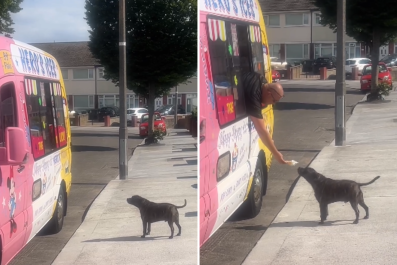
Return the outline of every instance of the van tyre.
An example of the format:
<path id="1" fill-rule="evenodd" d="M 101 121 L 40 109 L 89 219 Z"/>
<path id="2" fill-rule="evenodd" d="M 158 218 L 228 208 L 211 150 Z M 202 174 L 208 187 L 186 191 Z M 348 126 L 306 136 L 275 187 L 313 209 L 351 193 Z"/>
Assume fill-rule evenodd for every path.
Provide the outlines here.
<path id="1" fill-rule="evenodd" d="M 264 182 L 264 174 L 261 160 L 258 159 L 254 174 L 252 183 L 251 188 L 249 192 L 248 197 L 246 201 L 244 206 L 245 214 L 248 218 L 253 218 L 258 215 L 262 207 Z"/>
<path id="2" fill-rule="evenodd" d="M 50 233 L 55 234 L 61 231 L 63 226 L 65 208 L 66 204 L 65 203 L 65 197 L 66 195 L 62 186 L 61 185 L 60 189 L 55 210 L 52 218 L 50 222 Z"/>

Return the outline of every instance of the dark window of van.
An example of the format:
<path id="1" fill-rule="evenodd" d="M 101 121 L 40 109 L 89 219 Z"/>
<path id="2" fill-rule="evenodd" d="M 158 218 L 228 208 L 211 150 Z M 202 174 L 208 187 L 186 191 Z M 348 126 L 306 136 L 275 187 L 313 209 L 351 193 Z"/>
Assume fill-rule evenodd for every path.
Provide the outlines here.
<path id="1" fill-rule="evenodd" d="M 52 83 L 47 81 L 32 79 L 25 79 L 25 90 L 27 110 L 31 137 L 32 152 L 35 159 L 40 158 L 57 150 L 67 144 L 65 127 L 64 106 L 63 108 L 64 103 L 61 95 L 59 83 Z"/>
<path id="2" fill-rule="evenodd" d="M 244 95 L 244 89 L 240 81 L 243 72 L 251 71 L 255 71 L 262 74 L 264 73 L 264 65 L 263 52 L 261 40 L 261 32 L 259 26 L 255 26 L 243 22 L 214 19 L 210 18 L 208 21 L 208 39 L 211 61 L 211 68 L 214 85 L 214 91 L 219 123 L 223 127 L 232 122 L 241 118 L 247 117 Z"/>
<path id="3" fill-rule="evenodd" d="M 0 146 L 5 147 L 5 132 L 6 128 L 11 127 L 16 127 L 17 125 L 16 105 L 15 102 L 16 97 L 15 96 L 15 89 L 14 84 L 11 82 L 5 84 L 1 86 L 0 91 Z"/>

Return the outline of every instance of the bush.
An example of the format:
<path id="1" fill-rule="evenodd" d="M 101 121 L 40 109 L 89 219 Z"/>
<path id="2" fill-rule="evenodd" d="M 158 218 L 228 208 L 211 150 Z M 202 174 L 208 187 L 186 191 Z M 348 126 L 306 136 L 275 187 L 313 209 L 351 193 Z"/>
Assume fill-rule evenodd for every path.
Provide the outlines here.
<path id="1" fill-rule="evenodd" d="M 192 118 L 197 118 L 197 107 L 195 107 L 191 110 L 193 111 L 191 113 L 193 114 L 191 114 Z"/>
<path id="2" fill-rule="evenodd" d="M 392 86 L 389 84 L 385 82 L 382 82 L 378 84 L 377 90 L 378 94 L 385 96 L 389 96 L 390 92 L 388 91 L 392 90 Z"/>

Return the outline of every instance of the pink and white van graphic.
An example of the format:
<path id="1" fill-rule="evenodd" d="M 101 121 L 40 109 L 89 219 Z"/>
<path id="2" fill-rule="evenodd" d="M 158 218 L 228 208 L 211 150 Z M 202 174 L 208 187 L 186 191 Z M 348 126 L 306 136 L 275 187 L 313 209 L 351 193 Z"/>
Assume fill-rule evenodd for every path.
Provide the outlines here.
<path id="1" fill-rule="evenodd" d="M 70 132 L 67 110 L 64 86 L 58 63 L 52 56 L 30 45 L 5 37 L 0 37 L 0 202 L 0 223 L 1 265 L 6 264 L 52 219 L 54 212 L 60 207 L 55 207 L 60 197 L 65 200 L 70 189 L 71 176 L 69 168 L 71 154 L 69 142 Z"/>
<path id="2" fill-rule="evenodd" d="M 243 88 L 241 83 L 242 75 L 242 70 L 250 69 L 267 75 L 268 63 L 263 53 L 263 43 L 260 22 L 263 18 L 257 0 L 237 1 L 230 0 L 222 1 L 208 1 L 204 0 L 199 2 L 199 25 L 200 118 L 200 246 L 205 243 L 216 230 L 246 201 L 253 186 L 253 181 L 257 166 L 266 168 L 267 160 L 266 155 L 253 124 L 246 113 Z M 270 114 L 265 114 L 266 117 L 272 115 L 271 107 L 266 110 Z"/>

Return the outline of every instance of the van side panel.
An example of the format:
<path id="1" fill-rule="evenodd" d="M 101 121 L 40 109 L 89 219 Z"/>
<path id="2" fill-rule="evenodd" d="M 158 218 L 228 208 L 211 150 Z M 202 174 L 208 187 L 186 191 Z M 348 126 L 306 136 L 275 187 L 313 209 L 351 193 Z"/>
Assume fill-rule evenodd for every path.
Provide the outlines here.
<path id="1" fill-rule="evenodd" d="M 201 143 L 200 147 L 200 163 L 204 163 L 205 172 L 200 173 L 200 179 L 204 177 L 204 180 L 200 180 L 200 190 L 202 184 L 205 188 L 206 192 L 200 200 L 206 202 L 199 206 L 206 208 L 200 211 L 206 215 L 203 227 L 204 231 L 200 231 L 200 243 L 208 237 L 208 233 L 211 233 L 217 220 L 216 213 L 218 206 L 217 175 L 216 167 L 219 154 L 217 148 L 217 143 L 219 132 L 219 126 L 216 115 L 214 92 L 209 52 L 207 38 L 207 33 L 205 23 L 206 15 L 200 14 L 200 21 L 199 48 L 200 72 L 200 124 L 205 120 L 205 140 Z M 202 149 L 201 146 L 206 146 Z"/>
<path id="2" fill-rule="evenodd" d="M 17 108 L 16 114 L 18 118 L 17 125 L 7 125 L 11 126 L 17 126 L 26 132 L 26 141 L 23 143 L 28 151 L 28 159 L 22 170 L 16 166 L 0 166 L 0 191 L 4 196 L 0 198 L 3 203 L 3 209 L 0 213 L 1 238 L 3 247 L 2 264 L 6 263 L 16 255 L 41 229 L 51 218 L 54 212 L 62 182 L 64 182 L 68 194 L 71 184 L 71 154 L 70 141 L 71 135 L 66 95 L 63 81 L 59 65 L 53 56 L 33 46 L 5 37 L 0 37 L 0 88 L 4 84 L 13 83 L 15 87 L 15 100 Z M 38 130 L 32 128 L 29 122 L 29 116 L 37 113 L 32 111 L 31 101 L 41 105 L 42 100 L 37 94 L 41 87 L 39 81 L 45 82 L 47 87 L 46 95 L 51 95 L 52 105 L 57 100 L 64 103 L 62 107 L 51 107 L 54 114 L 60 119 L 63 106 L 64 120 L 58 123 L 54 120 L 48 127 L 52 129 L 51 134 L 56 143 L 56 149 L 46 155 L 36 148 L 44 144 L 32 141 L 43 137 Z M 33 188 L 39 191 L 37 198 L 33 199 Z M 34 94 L 40 103 L 32 99 Z M 34 154 L 40 154 L 35 161 Z"/>

